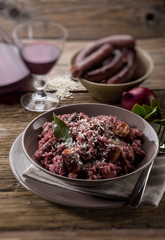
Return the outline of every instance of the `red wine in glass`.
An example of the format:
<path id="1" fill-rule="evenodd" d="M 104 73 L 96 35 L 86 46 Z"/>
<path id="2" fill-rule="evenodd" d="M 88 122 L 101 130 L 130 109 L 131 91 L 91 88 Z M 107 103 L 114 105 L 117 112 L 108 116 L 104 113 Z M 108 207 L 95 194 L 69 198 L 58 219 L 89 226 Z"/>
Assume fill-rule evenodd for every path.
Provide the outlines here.
<path id="1" fill-rule="evenodd" d="M 30 72 L 22 60 L 18 52 L 16 47 L 13 45 L 2 42 L 0 42 L 0 86 L 3 94 L 3 89 L 5 92 L 9 92 L 20 84 L 20 85 L 24 83 L 24 79 L 25 80 L 25 82 L 29 75 L 30 77 Z M 8 90 L 7 88 L 8 85 Z"/>
<path id="2" fill-rule="evenodd" d="M 44 20 L 38 20 L 34 20 L 19 24 L 18 24 L 13 31 L 13 36 L 15 43 L 20 50 L 20 54 L 26 65 L 34 77 L 33 85 L 37 91 L 24 94 L 21 98 L 21 102 L 22 106 L 31 111 L 43 112 L 49 110 L 58 106 L 59 100 L 53 93 L 45 91 L 46 83 L 46 76 L 48 72 L 52 69 L 61 55 L 66 40 L 68 35 L 66 28 L 62 25 L 54 22 L 48 22 Z"/>
<path id="3" fill-rule="evenodd" d="M 49 43 L 39 42 L 35 42 L 33 43 L 26 44 L 22 47 L 21 52 L 21 54 L 24 61 L 29 69 L 33 74 L 40 75 L 44 75 L 48 73 L 54 65 L 58 59 L 61 53 L 61 49 L 57 46 L 53 44 Z"/>

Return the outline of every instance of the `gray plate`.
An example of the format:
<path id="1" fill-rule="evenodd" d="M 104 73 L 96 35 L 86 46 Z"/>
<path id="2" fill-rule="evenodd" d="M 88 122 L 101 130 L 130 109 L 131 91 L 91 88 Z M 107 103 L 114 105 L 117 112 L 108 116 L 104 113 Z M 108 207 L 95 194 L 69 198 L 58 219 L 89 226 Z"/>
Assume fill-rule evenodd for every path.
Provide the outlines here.
<path id="1" fill-rule="evenodd" d="M 10 165 L 11 169 L 16 179 L 27 189 L 42 198 L 51 202 L 56 203 L 62 205 L 73 207 L 98 208 L 116 208 L 124 206 L 126 203 L 123 201 L 117 201 L 99 197 L 97 197 L 69 190 L 59 187 L 45 183 L 39 181 L 28 177 L 23 177 L 23 172 L 29 167 L 31 163 L 25 155 L 23 151 L 21 143 L 22 139 L 22 134 L 17 137 L 17 138 L 13 144 L 10 151 L 10 157 L 9 155 Z"/>

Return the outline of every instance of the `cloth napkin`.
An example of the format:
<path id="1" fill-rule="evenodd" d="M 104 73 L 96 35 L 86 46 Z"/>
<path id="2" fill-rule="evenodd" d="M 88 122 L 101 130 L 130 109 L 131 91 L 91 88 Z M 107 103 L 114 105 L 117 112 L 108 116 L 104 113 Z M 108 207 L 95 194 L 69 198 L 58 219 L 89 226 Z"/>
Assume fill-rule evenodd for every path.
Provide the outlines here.
<path id="1" fill-rule="evenodd" d="M 139 174 L 133 175 L 122 181 L 112 181 L 115 183 L 107 183 L 103 185 L 94 187 L 78 186 L 66 181 L 64 181 L 51 175 L 46 173 L 33 165 L 30 165 L 23 174 L 26 177 L 30 177 L 39 181 L 58 186 L 66 189 L 96 196 L 105 197 L 111 199 L 122 200 L 126 200 L 129 196 L 138 178 Z M 149 178 L 145 191 L 143 196 L 142 203 L 147 204 L 157 207 L 164 193 L 165 189 L 165 154 L 159 154 L 156 158 L 153 165 Z"/>

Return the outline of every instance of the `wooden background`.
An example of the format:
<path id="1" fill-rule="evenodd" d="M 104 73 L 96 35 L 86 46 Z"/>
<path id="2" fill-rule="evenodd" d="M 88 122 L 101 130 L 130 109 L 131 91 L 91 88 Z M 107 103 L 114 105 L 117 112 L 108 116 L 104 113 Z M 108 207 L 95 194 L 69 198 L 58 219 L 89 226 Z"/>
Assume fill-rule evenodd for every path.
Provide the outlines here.
<path id="1" fill-rule="evenodd" d="M 47 202 L 24 188 L 15 178 L 11 172 L 9 164 L 9 154 L 10 148 L 16 138 L 24 129 L 30 121 L 40 114 L 29 112 L 22 108 L 20 104 L 20 94 L 0 97 L 0 240 L 27 240 L 31 239 L 38 240 L 52 239 L 71 240 L 91 240 L 95 239 L 104 240 L 115 239 L 132 240 L 165 240 L 165 195 L 162 199 L 158 208 L 142 205 L 136 209 L 127 208 L 121 209 L 108 209 L 101 210 L 72 208 L 60 206 Z M 143 85 L 150 88 L 156 93 L 160 101 L 163 118 L 165 115 L 165 103 L 164 99 L 165 91 L 165 83 L 164 85 L 165 74 L 165 0 L 0 0 L 0 23 L 10 36 L 13 28 L 20 22 L 32 19 L 44 19 L 52 21 L 56 21 L 66 26 L 69 31 L 69 40 L 66 45 L 64 53 L 57 66 L 59 73 L 65 73 L 69 70 L 68 64 L 73 51 L 89 41 L 109 35 L 125 33 L 130 34 L 137 38 L 138 45 L 145 49 L 152 57 L 155 63 L 155 68 L 153 74 Z M 78 91 L 73 93 L 74 98 L 66 101 L 62 101 L 59 105 L 87 102 L 98 102 L 86 91 Z"/>
<path id="2" fill-rule="evenodd" d="M 4 0 L 0 0 L 0 23 L 10 35 L 14 26 L 19 23 L 31 19 L 44 19 L 52 21 L 56 21 L 66 26 L 69 31 L 69 40 L 91 40 L 113 34 L 124 33 L 132 34 L 135 38 L 161 37 L 165 36 L 165 0 L 86 0 Z"/>

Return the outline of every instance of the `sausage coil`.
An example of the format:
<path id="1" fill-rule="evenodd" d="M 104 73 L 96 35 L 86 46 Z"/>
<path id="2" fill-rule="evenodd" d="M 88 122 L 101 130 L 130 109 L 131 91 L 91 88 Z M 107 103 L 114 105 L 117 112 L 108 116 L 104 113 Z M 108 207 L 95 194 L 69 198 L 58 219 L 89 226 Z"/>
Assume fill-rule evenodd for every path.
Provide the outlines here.
<path id="1" fill-rule="evenodd" d="M 112 46 L 109 44 L 104 44 L 104 45 L 100 47 L 97 51 L 94 52 L 90 55 L 81 61 L 73 65 L 71 70 L 72 72 L 73 77 L 80 77 L 88 71 L 93 68 L 97 66 L 105 59 L 112 54 L 113 50 Z"/>
<path id="2" fill-rule="evenodd" d="M 103 66 L 94 70 L 90 71 L 86 73 L 85 78 L 86 79 L 93 82 L 99 82 L 104 79 L 109 78 L 119 71 L 121 68 L 123 64 L 122 58 L 123 60 L 123 54 L 121 50 L 117 49 L 115 50 L 114 51 L 114 57 L 108 61 L 105 60 L 105 63 L 103 63 Z"/>

